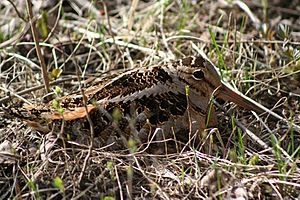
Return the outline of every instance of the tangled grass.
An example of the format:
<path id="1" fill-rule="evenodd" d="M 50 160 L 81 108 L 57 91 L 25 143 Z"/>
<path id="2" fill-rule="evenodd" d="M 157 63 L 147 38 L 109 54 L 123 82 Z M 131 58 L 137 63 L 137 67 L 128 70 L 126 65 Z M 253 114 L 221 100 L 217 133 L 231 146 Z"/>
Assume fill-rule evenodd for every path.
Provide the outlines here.
<path id="1" fill-rule="evenodd" d="M 299 1 L 254 1 L 166 1 L 125 1 L 119 0 L 109 1 L 71 0 L 59 1 L 52 0 L 44 1 L 8 1 L 0 1 L 0 12 L 3 17 L 0 20 L 0 78 L 1 82 L 0 89 L 0 199 L 157 199 L 296 199 L 300 197 L 300 181 L 299 158 L 300 131 L 295 128 L 300 122 L 300 92 L 299 88 L 300 54 L 300 10 Z M 69 140 L 61 141 L 59 133 L 42 134 L 28 126 L 18 119 L 5 117 L 5 107 L 18 106 L 18 102 L 24 102 L 28 104 L 39 104 L 48 99 L 45 91 L 55 91 L 59 88 L 61 93 L 68 94 L 79 90 L 79 85 L 86 86 L 101 82 L 103 75 L 114 71 L 143 66 L 189 55 L 195 55 L 200 51 L 205 52 L 222 74 L 222 77 L 252 99 L 280 115 L 286 120 L 277 120 L 266 114 L 260 116 L 237 108 L 233 109 L 230 103 L 219 102 L 224 109 L 218 108 L 219 125 L 204 131 L 206 139 L 200 149 L 191 149 L 176 153 L 152 154 L 146 152 L 108 151 L 106 147 L 92 148 L 87 144 Z"/>

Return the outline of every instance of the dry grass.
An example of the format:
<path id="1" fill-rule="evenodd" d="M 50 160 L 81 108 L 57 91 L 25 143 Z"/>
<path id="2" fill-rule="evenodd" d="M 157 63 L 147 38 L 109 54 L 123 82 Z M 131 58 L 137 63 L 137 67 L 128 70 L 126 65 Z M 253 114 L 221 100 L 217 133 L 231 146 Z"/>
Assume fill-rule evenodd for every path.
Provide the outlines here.
<path id="1" fill-rule="evenodd" d="M 150 154 L 143 151 L 108 151 L 107 147 L 91 148 L 90 144 L 60 138 L 60 133 L 42 134 L 26 126 L 18 119 L 6 118 L 4 111 L 6 106 L 17 106 L 19 101 L 38 105 L 46 99 L 44 81 L 30 28 L 25 1 L 1 1 L 0 6 L 0 59 L 0 105 L 0 199 L 72 199 L 145 199 L 151 198 L 168 199 L 231 199 L 240 197 L 246 199 L 296 199 L 300 197 L 300 184 L 299 155 L 300 133 L 284 122 L 276 120 L 266 114 L 259 116 L 238 108 L 231 109 L 232 113 L 227 114 L 219 108 L 218 116 L 220 123 L 217 128 L 205 130 L 206 139 L 200 149 L 188 150 L 172 154 Z M 41 6 L 39 1 L 33 1 L 33 20 L 36 20 L 40 48 L 51 78 L 50 87 L 60 86 L 64 95 L 79 90 L 79 76 L 83 87 L 95 84 L 103 73 L 110 73 L 114 70 L 143 66 L 189 55 L 194 55 L 203 50 L 218 67 L 226 80 L 253 99 L 282 116 L 291 124 L 300 125 L 300 92 L 299 88 L 300 78 L 300 5 L 299 1 L 253 1 L 139 1 L 94 1 L 85 0 L 63 1 L 46 1 Z M 248 134 L 243 131 L 237 123 L 247 127 Z M 223 106 L 227 112 L 231 108 L 228 103 Z M 250 130 L 257 138 L 249 137 Z"/>

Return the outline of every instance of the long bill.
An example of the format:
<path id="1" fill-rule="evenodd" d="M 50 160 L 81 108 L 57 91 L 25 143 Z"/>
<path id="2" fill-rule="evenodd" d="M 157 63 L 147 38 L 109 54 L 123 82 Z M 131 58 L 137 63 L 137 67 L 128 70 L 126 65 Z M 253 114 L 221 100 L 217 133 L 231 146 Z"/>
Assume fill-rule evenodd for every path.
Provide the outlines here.
<path id="1" fill-rule="evenodd" d="M 229 101 L 233 102 L 242 107 L 248 110 L 251 110 L 259 114 L 266 112 L 269 109 L 267 109 L 253 100 L 239 92 L 240 91 L 237 91 L 232 88 L 224 83 L 222 83 L 222 85 L 217 89 L 216 93 L 216 97 L 221 99 L 225 101 Z"/>
<path id="2" fill-rule="evenodd" d="M 284 118 L 276 113 L 259 104 L 250 98 L 235 90 L 230 87 L 232 86 L 228 86 L 226 83 L 222 82 L 222 83 L 215 92 L 215 96 L 224 100 L 233 102 L 242 107 L 246 109 L 251 110 L 259 114 L 264 113 L 266 113 L 265 112 L 279 120 L 280 120 L 286 123 L 288 127 L 293 127 L 293 129 L 299 132 L 300 132 L 300 126 L 294 123 L 289 121 L 289 120 Z"/>

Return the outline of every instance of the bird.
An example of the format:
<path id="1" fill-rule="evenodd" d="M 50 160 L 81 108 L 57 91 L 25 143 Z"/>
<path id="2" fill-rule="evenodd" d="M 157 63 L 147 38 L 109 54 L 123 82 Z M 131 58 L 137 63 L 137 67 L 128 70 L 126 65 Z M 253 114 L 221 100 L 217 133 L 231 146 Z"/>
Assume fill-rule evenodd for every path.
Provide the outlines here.
<path id="1" fill-rule="evenodd" d="M 53 102 L 40 106 L 25 106 L 22 112 L 18 111 L 18 116 L 26 121 L 28 125 L 36 128 L 45 123 L 58 127 L 64 126 L 64 132 L 73 135 L 79 135 L 88 132 L 92 130 L 95 136 L 99 137 L 103 144 L 108 144 L 119 143 L 116 141 L 122 141 L 123 145 L 127 141 L 132 138 L 140 143 L 147 143 L 155 133 L 157 138 L 168 138 L 174 135 L 186 141 L 191 138 L 191 133 L 196 134 L 204 129 L 217 123 L 214 109 L 211 105 L 213 98 L 219 98 L 225 101 L 230 101 L 245 109 L 254 111 L 258 113 L 264 113 L 263 109 L 224 83 L 212 62 L 201 54 L 195 56 L 190 56 L 168 62 L 164 64 L 159 64 L 131 69 L 110 78 L 106 77 L 106 82 L 83 90 L 83 92 L 63 97 L 55 101 L 56 106 L 53 106 Z M 27 112 L 26 117 L 21 113 Z"/>

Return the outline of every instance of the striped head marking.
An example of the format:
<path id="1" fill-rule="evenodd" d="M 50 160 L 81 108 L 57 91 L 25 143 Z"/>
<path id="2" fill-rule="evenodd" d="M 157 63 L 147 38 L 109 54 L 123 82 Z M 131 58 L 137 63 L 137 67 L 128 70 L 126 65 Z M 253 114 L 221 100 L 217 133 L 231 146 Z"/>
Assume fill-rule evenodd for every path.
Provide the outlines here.
<path id="1" fill-rule="evenodd" d="M 211 93 L 222 84 L 220 78 L 220 77 L 215 68 L 210 62 L 201 56 L 197 56 L 193 56 L 184 58 L 176 62 L 178 63 L 177 69 L 179 78 L 183 81 L 193 89 L 194 88 L 203 95 L 206 96 L 206 95 L 202 93 Z"/>
<path id="2" fill-rule="evenodd" d="M 190 93 L 189 97 L 192 103 L 198 107 L 206 109 L 210 100 L 213 95 L 225 101 L 230 101 L 236 103 L 236 104 L 249 110 L 252 110 L 261 113 L 264 111 L 241 95 L 239 92 L 235 91 L 229 87 L 222 81 L 213 64 L 209 61 L 201 56 L 190 56 L 182 59 L 176 62 L 177 64 L 177 71 L 179 80 L 184 83 L 190 87 Z"/>

